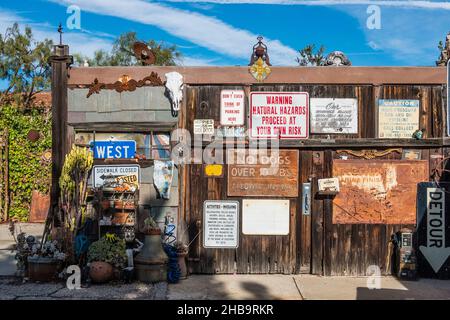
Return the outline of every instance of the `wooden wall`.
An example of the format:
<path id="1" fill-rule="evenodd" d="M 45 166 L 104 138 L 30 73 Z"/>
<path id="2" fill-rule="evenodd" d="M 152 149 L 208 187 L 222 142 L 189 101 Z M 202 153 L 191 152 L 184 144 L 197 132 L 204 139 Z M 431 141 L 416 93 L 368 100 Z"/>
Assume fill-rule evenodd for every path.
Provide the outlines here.
<path id="1" fill-rule="evenodd" d="M 361 224 L 338 225 L 332 223 L 332 197 L 316 195 L 316 179 L 332 176 L 332 160 L 338 158 L 336 151 L 343 149 L 364 149 L 356 143 L 347 144 L 348 139 L 369 143 L 372 149 L 383 150 L 390 146 L 411 149 L 418 149 L 422 151 L 422 159 L 430 160 L 430 177 L 444 149 L 429 142 L 445 134 L 445 113 L 443 92 L 444 86 L 396 85 L 291 85 L 254 85 L 248 86 L 218 85 L 188 86 L 185 90 L 184 113 L 178 124 L 192 133 L 193 119 L 214 119 L 217 127 L 220 120 L 220 90 L 225 89 L 244 89 L 247 97 L 251 91 L 307 91 L 311 98 L 356 98 L 358 102 L 358 134 L 350 135 L 334 134 L 329 137 L 336 140 L 336 146 L 303 145 L 301 141 L 291 141 L 283 147 L 299 149 L 299 198 L 290 198 L 291 213 L 290 232 L 288 236 L 247 236 L 240 234 L 239 249 L 206 249 L 201 246 L 201 228 L 204 200 L 234 199 L 241 201 L 241 197 L 226 197 L 226 174 L 221 178 L 204 178 L 202 172 L 202 165 L 188 165 L 181 169 L 183 185 L 181 189 L 182 208 L 181 213 L 189 226 L 189 238 L 194 240 L 189 251 L 189 263 L 192 273 L 306 273 L 329 275 L 365 275 L 368 265 L 379 265 L 383 274 L 390 274 L 393 261 L 389 243 L 392 234 L 400 230 L 405 225 Z M 425 129 L 425 138 L 422 142 L 412 139 L 380 141 L 377 137 L 377 99 L 420 99 L 420 127 Z M 312 181 L 313 192 L 312 213 L 309 217 L 301 214 L 301 183 Z M 401 154 L 391 153 L 378 159 L 401 159 Z M 310 136 L 309 140 L 319 141 L 327 136 L 315 134 Z M 248 98 L 246 101 L 246 123 L 248 123 Z M 349 159 L 357 158 L 349 154 Z"/>

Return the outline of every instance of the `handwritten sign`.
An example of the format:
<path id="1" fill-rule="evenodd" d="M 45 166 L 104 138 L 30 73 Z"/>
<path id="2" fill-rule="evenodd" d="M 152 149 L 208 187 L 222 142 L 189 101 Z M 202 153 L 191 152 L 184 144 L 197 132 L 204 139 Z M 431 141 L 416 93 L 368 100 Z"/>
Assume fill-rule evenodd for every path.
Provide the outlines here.
<path id="1" fill-rule="evenodd" d="M 93 167 L 93 184 L 95 188 L 102 187 L 105 189 L 113 189 L 122 187 L 124 189 L 132 191 L 137 189 L 139 185 L 140 175 L 139 177 L 140 165 L 99 165 Z"/>
<path id="2" fill-rule="evenodd" d="M 220 117 L 220 124 L 226 126 L 235 126 L 244 125 L 244 99 L 245 95 L 243 90 L 222 90 L 221 93 L 220 108 L 221 112 Z"/>
<path id="3" fill-rule="evenodd" d="M 203 237 L 203 246 L 206 248 L 237 248 L 239 243 L 238 235 L 239 235 L 239 201 L 205 201 L 203 209 L 204 220 Z"/>
<path id="4" fill-rule="evenodd" d="M 380 99 L 378 105 L 379 108 L 378 113 L 378 126 L 379 138 L 412 138 L 413 133 L 419 128 L 419 100 L 386 100 Z"/>
<path id="5" fill-rule="evenodd" d="M 307 92 L 252 92 L 250 95 L 250 138 L 264 138 L 271 139 L 275 138 L 286 139 L 304 139 L 308 138 L 309 130 L 309 97 Z"/>
<path id="6" fill-rule="evenodd" d="M 356 134 L 358 131 L 358 108 L 357 99 L 344 99 L 322 98 L 310 98 L 311 118 L 311 133 L 316 133 L 320 134 L 329 133 Z"/>
<path id="7" fill-rule="evenodd" d="M 227 158 L 228 168 L 228 175 L 227 192 L 228 196 L 260 196 L 283 197 L 298 197 L 298 161 L 299 155 L 298 150 L 278 150 L 278 153 L 271 153 L 270 150 L 235 150 L 228 150 Z"/>

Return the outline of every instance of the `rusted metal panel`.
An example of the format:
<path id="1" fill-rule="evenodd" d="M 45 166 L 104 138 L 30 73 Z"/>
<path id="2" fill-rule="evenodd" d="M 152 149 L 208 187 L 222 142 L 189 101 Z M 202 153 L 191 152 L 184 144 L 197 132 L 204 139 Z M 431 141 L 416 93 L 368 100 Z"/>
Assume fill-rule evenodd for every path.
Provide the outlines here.
<path id="1" fill-rule="evenodd" d="M 424 160 L 407 161 L 391 160 L 333 160 L 333 176 L 338 178 L 340 183 L 340 191 L 333 201 L 333 224 L 416 224 L 416 201 L 417 183 L 429 180 L 428 161 Z"/>
<path id="2" fill-rule="evenodd" d="M 30 211 L 29 222 L 43 222 L 45 221 L 47 216 L 50 203 L 50 196 L 45 194 L 43 194 L 36 190 L 35 189 L 32 193 L 31 207 Z"/>
<path id="3" fill-rule="evenodd" d="M 279 150 L 278 158 L 268 151 L 265 157 L 261 152 L 254 154 L 245 149 L 245 153 L 235 150 L 229 150 L 233 154 L 229 154 L 228 160 L 234 156 L 234 163 L 245 163 L 243 164 L 228 164 L 228 171 L 227 196 L 260 196 L 283 197 L 298 197 L 298 166 L 299 150 Z M 278 168 L 271 166 L 271 161 L 276 161 Z"/>

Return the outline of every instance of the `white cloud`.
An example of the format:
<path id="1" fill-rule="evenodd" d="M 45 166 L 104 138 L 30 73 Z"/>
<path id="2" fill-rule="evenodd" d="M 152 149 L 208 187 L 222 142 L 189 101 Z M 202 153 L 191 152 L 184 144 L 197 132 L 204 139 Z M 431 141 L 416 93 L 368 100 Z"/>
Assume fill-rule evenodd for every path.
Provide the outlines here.
<path id="1" fill-rule="evenodd" d="M 393 1 L 361 0 L 166 0 L 167 2 L 190 3 L 203 3 L 226 4 L 246 4 L 287 5 L 296 5 L 319 6 L 328 6 L 351 5 L 376 5 L 394 7 L 421 8 L 422 9 L 439 9 L 450 10 L 450 3 L 442 1 L 417 1 L 409 0 L 399 1 L 391 0 Z"/>
<path id="2" fill-rule="evenodd" d="M 196 57 L 184 56 L 176 63 L 182 66 L 209 66 L 218 65 L 215 63 L 217 60 L 218 59 L 213 59 L 201 58 Z"/>
<path id="3" fill-rule="evenodd" d="M 41 41 L 45 39 L 51 39 L 55 43 L 59 43 L 59 35 L 57 31 L 57 27 L 45 22 L 33 22 L 10 11 L 0 8 L 0 33 L 4 34 L 7 28 L 12 26 L 15 22 L 19 23 L 19 27 L 22 28 L 27 25 L 32 28 L 33 36 L 37 41 Z M 69 45 L 72 51 L 71 53 L 80 53 L 84 55 L 92 56 L 95 51 L 99 49 L 110 50 L 112 45 L 111 41 L 104 39 L 100 37 L 94 36 L 95 32 L 84 32 L 68 31 L 62 34 L 64 43 Z"/>
<path id="4" fill-rule="evenodd" d="M 118 17 L 141 23 L 155 26 L 173 35 L 214 51 L 222 55 L 226 55 L 237 58 L 248 59 L 250 54 L 250 48 L 256 41 L 257 35 L 245 30 L 236 28 L 216 18 L 185 10 L 176 9 L 165 5 L 147 2 L 140 0 L 131 0 L 127 1 L 115 0 L 104 1 L 98 0 L 48 0 L 60 4 L 74 4 L 79 6 L 82 11 L 88 11 L 98 14 Z M 271 62 L 276 65 L 295 65 L 295 58 L 298 52 L 276 40 L 264 39 L 268 46 Z"/>

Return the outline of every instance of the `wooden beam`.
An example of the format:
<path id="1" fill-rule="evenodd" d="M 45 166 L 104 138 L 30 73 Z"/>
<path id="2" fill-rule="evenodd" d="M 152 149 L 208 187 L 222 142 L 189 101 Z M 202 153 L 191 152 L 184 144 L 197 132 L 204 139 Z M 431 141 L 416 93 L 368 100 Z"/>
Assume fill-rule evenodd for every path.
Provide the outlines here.
<path id="1" fill-rule="evenodd" d="M 270 75 L 262 84 L 367 84 L 371 85 L 392 84 L 403 84 L 440 85 L 446 83 L 446 67 L 441 67 L 273 67 Z M 96 77 L 100 83 L 115 83 L 122 75 L 127 75 L 136 80 L 140 80 L 154 72 L 158 73 L 162 80 L 165 81 L 165 73 L 176 71 L 183 75 L 184 84 L 196 85 L 219 84 L 225 85 L 236 84 L 246 85 L 251 84 L 260 84 L 250 74 L 246 66 L 228 67 L 168 67 L 149 66 L 145 67 L 82 67 L 72 68 L 68 84 L 70 88 L 90 86 Z"/>

